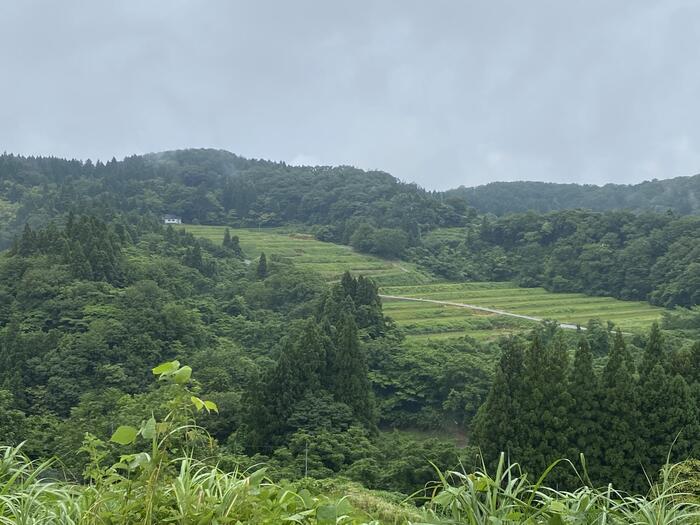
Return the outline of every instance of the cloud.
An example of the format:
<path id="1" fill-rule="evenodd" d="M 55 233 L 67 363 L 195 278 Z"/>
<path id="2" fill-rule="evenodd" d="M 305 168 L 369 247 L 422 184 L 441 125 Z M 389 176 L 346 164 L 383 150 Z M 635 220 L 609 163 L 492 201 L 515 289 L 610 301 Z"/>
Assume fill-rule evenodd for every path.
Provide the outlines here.
<path id="1" fill-rule="evenodd" d="M 323 165 L 319 158 L 313 155 L 309 155 L 300 153 L 293 157 L 289 162 L 290 165 L 295 166 L 318 166 Z"/>
<path id="2" fill-rule="evenodd" d="M 383 2 L 359 0 L 350 4 L 307 0 L 245 2 L 173 0 L 94 2 L 36 0 L 0 3 L 0 143 L 5 151 L 95 159 L 183 147 L 220 147 L 246 156 L 305 163 L 349 164 L 368 169 L 380 169 L 432 189 L 502 180 L 526 179 L 601 183 L 628 182 L 696 173 L 700 162 L 700 100 L 700 32 L 700 4 L 683 0 L 619 2 L 527 2 L 515 1 L 473 2 L 398 0 Z"/>

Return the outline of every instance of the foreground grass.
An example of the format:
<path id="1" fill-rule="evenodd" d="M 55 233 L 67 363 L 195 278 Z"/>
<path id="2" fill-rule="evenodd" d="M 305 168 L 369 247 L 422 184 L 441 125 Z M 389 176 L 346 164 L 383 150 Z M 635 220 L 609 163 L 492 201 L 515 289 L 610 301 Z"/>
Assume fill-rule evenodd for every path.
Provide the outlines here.
<path id="1" fill-rule="evenodd" d="M 684 485 L 674 478 L 674 467 L 664 469 L 661 481 L 646 497 L 618 493 L 610 487 L 600 490 L 584 486 L 572 492 L 560 491 L 547 487 L 540 481 L 533 483 L 518 471 L 517 465 L 507 466 L 502 458 L 494 474 L 490 476 L 485 469 L 472 473 L 455 472 L 437 473 L 439 479 L 429 491 L 429 496 L 421 508 L 397 500 L 395 495 L 368 491 L 357 484 L 334 480 L 321 481 L 307 480 L 288 485 L 274 483 L 265 477 L 263 469 L 252 473 L 224 472 L 215 467 L 186 457 L 153 465 L 158 469 L 146 469 L 140 474 L 107 469 L 84 485 L 47 480 L 49 463 L 35 464 L 23 455 L 20 447 L 0 447 L 0 524 L 149 524 L 161 523 L 194 524 L 274 524 L 287 523 L 327 525 L 492 524 L 688 525 L 700 523 L 700 507 L 682 490 Z"/>

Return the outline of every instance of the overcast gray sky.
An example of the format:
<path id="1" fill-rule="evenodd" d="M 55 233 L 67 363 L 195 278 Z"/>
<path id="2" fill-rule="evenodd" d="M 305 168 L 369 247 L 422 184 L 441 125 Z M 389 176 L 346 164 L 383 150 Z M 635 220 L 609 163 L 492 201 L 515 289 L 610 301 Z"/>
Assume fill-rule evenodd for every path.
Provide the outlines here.
<path id="1" fill-rule="evenodd" d="M 693 0 L 635 1 L 465 1 L 328 1 L 182 1 L 7 1 L 0 2 L 0 151 L 94 159 L 187 147 L 223 148 L 245 156 L 308 164 L 349 164 L 368 169 L 381 169 L 432 189 L 519 179 L 594 183 L 625 182 L 692 174 L 700 172 L 700 2 Z"/>

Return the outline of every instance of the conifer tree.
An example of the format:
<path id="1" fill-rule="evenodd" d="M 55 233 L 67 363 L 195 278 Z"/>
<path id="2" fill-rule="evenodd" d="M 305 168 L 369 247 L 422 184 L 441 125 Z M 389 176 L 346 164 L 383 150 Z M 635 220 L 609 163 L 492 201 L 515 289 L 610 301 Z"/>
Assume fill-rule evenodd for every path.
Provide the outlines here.
<path id="1" fill-rule="evenodd" d="M 20 239 L 17 252 L 21 256 L 25 257 L 33 254 L 37 248 L 37 241 L 36 236 L 34 232 L 28 223 L 25 223 L 24 229 Z"/>
<path id="2" fill-rule="evenodd" d="M 658 363 L 665 367 L 662 335 L 658 323 L 654 322 L 652 325 L 639 370 L 640 376 L 648 375 Z"/>
<path id="3" fill-rule="evenodd" d="M 231 248 L 231 244 L 232 242 L 230 233 L 229 228 L 226 228 L 225 231 L 223 240 L 222 245 L 225 248 Z"/>
<path id="4" fill-rule="evenodd" d="M 655 476 L 660 468 L 664 465 L 669 454 L 672 462 L 687 458 L 698 436 L 697 429 L 697 411 L 691 391 L 684 379 L 679 375 L 672 377 L 666 372 L 661 364 L 656 364 L 648 374 L 642 377 L 639 390 L 641 413 L 640 435 L 643 441 L 640 460 L 648 475 Z"/>
<path id="5" fill-rule="evenodd" d="M 240 245 L 240 240 L 238 236 L 234 235 L 231 240 L 231 248 L 234 253 L 239 257 L 240 257 L 244 254 Z"/>
<path id="6" fill-rule="evenodd" d="M 681 461 L 693 456 L 700 441 L 700 416 L 698 412 L 698 407 L 693 390 L 682 376 L 678 374 L 671 379 L 667 396 L 668 402 L 667 409 L 667 426 L 666 431 L 668 435 L 672 435 L 675 440 L 672 451 L 671 462 Z"/>
<path id="7" fill-rule="evenodd" d="M 200 244 L 195 242 L 193 247 L 188 247 L 183 260 L 184 264 L 192 268 L 197 269 L 201 271 L 203 267 L 203 261 L 201 249 Z"/>
<path id="8" fill-rule="evenodd" d="M 560 334 L 554 335 L 549 344 L 544 345 L 540 336 L 536 331 L 532 342 L 525 354 L 524 369 L 525 395 L 523 396 L 521 433 L 523 446 L 519 457 L 514 459 L 521 462 L 532 475 L 539 475 L 554 461 L 566 455 L 568 451 L 568 416 L 571 403 L 567 387 L 568 365 L 567 351 Z"/>
<path id="9" fill-rule="evenodd" d="M 82 279 L 93 279 L 93 274 L 90 262 L 85 254 L 81 245 L 76 239 L 72 244 L 70 252 L 70 266 L 72 274 L 77 278 Z"/>
<path id="10" fill-rule="evenodd" d="M 268 275 L 268 269 L 267 260 L 264 252 L 262 252 L 259 258 L 258 264 L 256 272 L 257 277 L 261 280 L 265 279 Z"/>
<path id="11" fill-rule="evenodd" d="M 301 332 L 287 342 L 275 366 L 267 375 L 258 389 L 257 396 L 252 401 L 253 406 L 250 414 L 251 426 L 255 429 L 252 439 L 256 444 L 278 442 L 286 434 L 297 429 L 287 427 L 286 423 L 298 403 L 310 394 L 318 394 L 321 389 L 322 377 L 325 373 L 326 353 L 327 340 L 312 320 L 308 321 Z"/>
<path id="12" fill-rule="evenodd" d="M 579 458 L 579 454 L 583 453 L 592 479 L 597 479 L 602 455 L 602 430 L 600 418 L 600 395 L 598 379 L 594 372 L 592 351 L 586 338 L 582 336 L 579 341 L 569 379 L 569 395 L 571 399 L 569 414 L 570 436 L 570 453 L 566 456 L 573 461 Z"/>
<path id="13" fill-rule="evenodd" d="M 168 224 L 165 231 L 165 236 L 164 234 L 165 239 L 168 244 L 175 244 L 176 242 L 176 236 L 175 231 L 171 224 Z"/>
<path id="14" fill-rule="evenodd" d="M 614 343 L 603 372 L 601 386 L 601 419 L 604 430 L 603 456 L 601 477 L 603 482 L 612 482 L 617 488 L 632 488 L 639 476 L 638 448 L 640 443 L 638 437 L 639 411 L 634 374 L 634 366 L 621 333 L 617 331 Z"/>
<path id="15" fill-rule="evenodd" d="M 350 313 L 344 313 L 336 329 L 336 335 L 328 372 L 335 400 L 349 405 L 358 419 L 368 426 L 374 426 L 374 407 L 368 373 L 368 368 L 365 354 L 358 338 L 357 326 L 353 317 Z"/>
<path id="16" fill-rule="evenodd" d="M 343 290 L 345 296 L 350 296 L 357 305 L 357 280 L 353 277 L 349 271 L 345 271 L 342 275 L 340 285 Z"/>
<path id="17" fill-rule="evenodd" d="M 524 359 L 523 347 L 515 340 L 511 338 L 501 343 L 501 354 L 492 385 L 487 399 L 478 412 L 475 418 L 473 428 L 473 441 L 478 444 L 486 461 L 491 463 L 496 461 L 500 452 L 504 452 L 511 458 L 517 458 L 521 452 L 522 414 L 521 402 L 525 393 L 523 381 Z"/>

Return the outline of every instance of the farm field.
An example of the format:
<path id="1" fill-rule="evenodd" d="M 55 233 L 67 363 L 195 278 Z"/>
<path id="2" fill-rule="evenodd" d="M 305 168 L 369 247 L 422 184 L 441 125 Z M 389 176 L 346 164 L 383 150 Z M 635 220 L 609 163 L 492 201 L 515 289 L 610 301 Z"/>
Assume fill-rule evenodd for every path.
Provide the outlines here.
<path id="1" fill-rule="evenodd" d="M 312 236 L 282 228 L 277 229 L 230 229 L 231 234 L 239 237 L 241 246 L 247 257 L 254 259 L 262 252 L 290 258 L 299 267 L 318 272 L 330 281 L 337 280 L 345 270 L 371 277 L 380 285 L 380 294 L 468 304 L 541 318 L 555 319 L 560 322 L 585 325 L 590 318 L 611 321 L 624 331 L 632 332 L 646 330 L 652 322 L 660 319 L 663 309 L 642 302 L 624 301 L 607 297 L 592 297 L 582 294 L 549 292 L 541 288 L 521 288 L 509 282 L 489 282 L 467 283 L 442 282 L 422 272 L 410 263 L 386 260 L 356 252 L 349 247 L 315 240 Z M 443 339 L 467 335 L 482 340 L 522 331 L 533 326 L 531 321 L 449 305 L 390 299 L 384 299 L 384 310 L 405 332 L 410 339 Z M 182 225 L 187 231 L 216 243 L 222 243 L 225 226 Z"/>
<path id="2" fill-rule="evenodd" d="M 316 240 L 313 236 L 288 230 L 283 228 L 253 229 L 230 229 L 231 234 L 239 237 L 241 247 L 248 258 L 255 259 L 264 251 L 268 257 L 272 254 L 289 258 L 299 267 L 316 272 L 330 281 L 337 280 L 346 271 L 371 277 L 380 285 L 414 284 L 434 282 L 434 278 L 421 272 L 411 263 L 390 261 L 369 255 L 357 253 L 350 247 Z M 206 238 L 219 245 L 223 240 L 225 226 L 182 225 L 181 227 L 199 237 Z"/>
<path id="3" fill-rule="evenodd" d="M 607 297 L 594 297 L 572 293 L 553 293 L 540 288 L 521 288 L 507 282 L 482 282 L 478 283 L 435 283 L 424 285 L 382 287 L 382 294 L 477 305 L 482 307 L 498 309 L 513 313 L 541 318 L 555 319 L 564 323 L 585 325 L 589 319 L 594 318 L 612 322 L 624 331 L 646 330 L 651 323 L 660 319 L 663 309 L 641 302 L 623 301 Z M 434 326 L 435 334 L 441 336 L 453 329 L 457 331 L 463 326 L 494 325 L 490 330 L 507 331 L 528 326 L 528 321 L 491 314 L 473 314 L 469 320 L 464 320 L 459 307 L 409 301 L 390 300 L 385 302 L 385 311 L 412 335 L 428 336 Z M 502 325 L 495 326 L 494 316 Z M 482 321 L 474 320 L 481 317 Z"/>

